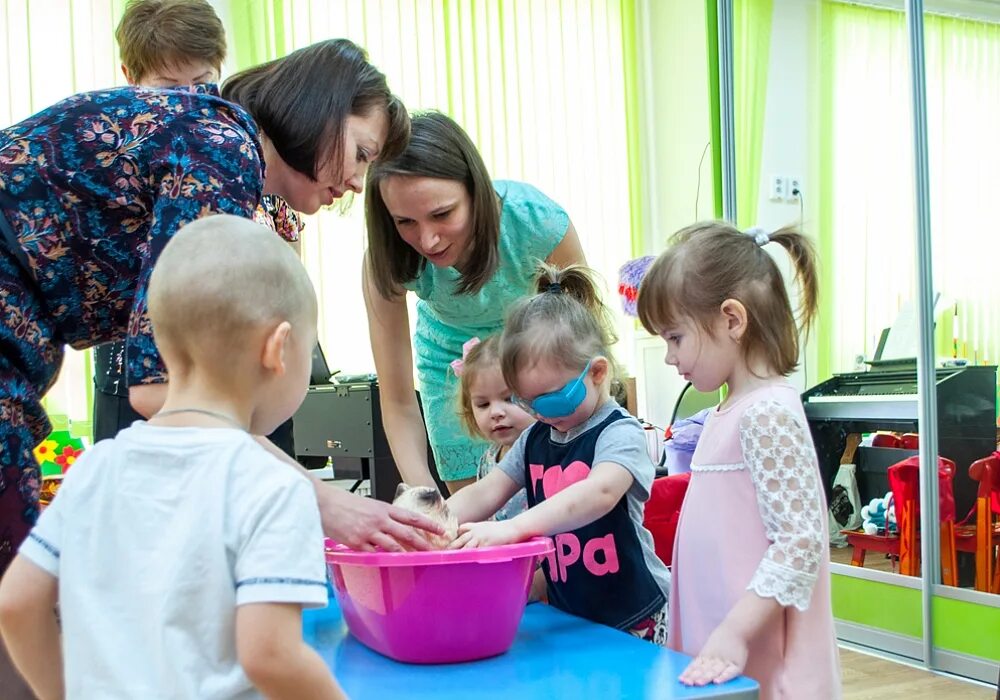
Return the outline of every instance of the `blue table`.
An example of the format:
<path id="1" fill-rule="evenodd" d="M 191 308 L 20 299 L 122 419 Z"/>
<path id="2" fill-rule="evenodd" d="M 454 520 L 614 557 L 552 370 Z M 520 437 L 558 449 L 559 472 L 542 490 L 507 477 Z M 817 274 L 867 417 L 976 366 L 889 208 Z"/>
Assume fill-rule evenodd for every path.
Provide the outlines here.
<path id="1" fill-rule="evenodd" d="M 304 612 L 304 639 L 319 652 L 352 700 L 386 700 L 395 698 L 527 700 L 531 698 L 583 700 L 713 698 L 756 700 L 758 684 L 745 676 L 723 685 L 698 688 L 683 686 L 676 679 L 689 661 L 689 657 L 631 637 L 625 633 L 571 616 L 544 604 L 528 605 L 512 647 L 506 654 L 486 660 L 461 664 L 424 666 L 397 663 L 369 649 L 348 634 L 338 607 L 331 596 L 330 607 Z"/>

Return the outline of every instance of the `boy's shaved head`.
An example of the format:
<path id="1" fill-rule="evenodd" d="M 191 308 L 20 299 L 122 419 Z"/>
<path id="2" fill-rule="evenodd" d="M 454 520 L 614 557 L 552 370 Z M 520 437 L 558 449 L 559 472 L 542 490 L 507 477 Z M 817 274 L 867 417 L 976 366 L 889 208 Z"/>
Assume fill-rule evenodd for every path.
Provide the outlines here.
<path id="1" fill-rule="evenodd" d="M 149 285 L 149 313 L 156 341 L 170 369 L 170 361 L 216 365 L 222 368 L 236 360 L 256 333 L 269 330 L 283 321 L 291 322 L 293 334 L 301 336 L 302 329 L 315 327 L 317 314 L 316 296 L 305 269 L 291 248 L 271 230 L 248 219 L 227 215 L 212 215 L 183 226 L 169 241 L 156 262 Z"/>

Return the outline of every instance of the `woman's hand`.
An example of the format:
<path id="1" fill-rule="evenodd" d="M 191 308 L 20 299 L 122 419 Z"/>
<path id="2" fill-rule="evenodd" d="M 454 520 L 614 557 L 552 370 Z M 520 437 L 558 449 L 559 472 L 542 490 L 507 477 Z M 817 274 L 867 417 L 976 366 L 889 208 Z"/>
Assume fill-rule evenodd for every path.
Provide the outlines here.
<path id="1" fill-rule="evenodd" d="M 504 521 L 490 521 L 466 523 L 459 527 L 459 537 L 448 547 L 451 549 L 476 548 L 516 543 L 525 539 L 524 535 L 513 520 Z"/>
<path id="2" fill-rule="evenodd" d="M 730 680 L 741 674 L 745 668 L 748 656 L 748 646 L 746 640 L 733 632 L 723 623 L 714 630 L 697 656 L 679 677 L 680 682 L 686 685 L 702 686 L 711 683 L 719 684 Z"/>
<path id="3" fill-rule="evenodd" d="M 374 499 L 363 497 L 329 485 L 318 485 L 316 489 L 324 533 L 335 541 L 357 551 L 372 551 L 379 548 L 385 551 L 426 550 L 430 545 L 417 529 L 440 535 L 445 534 L 442 526 L 427 517 Z"/>

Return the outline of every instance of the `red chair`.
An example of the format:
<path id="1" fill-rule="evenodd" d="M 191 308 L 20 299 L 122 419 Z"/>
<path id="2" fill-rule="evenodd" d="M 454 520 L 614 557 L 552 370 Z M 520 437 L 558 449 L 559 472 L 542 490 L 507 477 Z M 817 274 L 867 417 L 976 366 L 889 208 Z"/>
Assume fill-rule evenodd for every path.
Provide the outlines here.
<path id="1" fill-rule="evenodd" d="M 1000 545 L 1000 452 L 972 463 L 969 470 L 970 477 L 979 483 L 975 512 L 975 545 L 976 565 L 975 586 L 976 590 L 1000 594 L 1000 567 L 997 556 Z"/>
<path id="2" fill-rule="evenodd" d="M 919 482 L 919 457 L 913 456 L 889 467 L 888 475 L 895 505 L 900 544 L 900 574 L 916 576 L 920 574 L 920 555 L 919 532 L 920 517 Z M 957 586 L 956 542 L 955 511 L 953 484 L 955 464 L 949 459 L 938 457 L 938 478 L 942 582 L 946 585 Z M 971 543 L 963 542 L 962 550 L 969 551 L 973 548 Z M 964 533 L 960 538 L 967 541 L 970 533 Z"/>
<path id="3" fill-rule="evenodd" d="M 919 457 L 913 456 L 889 467 L 888 474 L 892 491 L 897 524 L 897 534 L 869 535 L 861 531 L 842 531 L 853 548 L 852 566 L 864 566 L 866 551 L 882 552 L 899 559 L 899 572 L 904 575 L 916 576 L 920 574 L 919 519 Z M 949 586 L 957 582 L 955 559 L 955 509 L 952 485 L 955 466 L 951 460 L 938 458 L 939 491 L 942 540 L 942 581 Z"/>
<path id="4" fill-rule="evenodd" d="M 681 507 L 690 479 L 690 473 L 682 473 L 659 478 L 654 480 L 651 490 L 650 497 L 645 506 L 644 515 L 644 525 L 653 535 L 655 553 L 667 566 L 671 566 L 674 543 Z"/>
<path id="5" fill-rule="evenodd" d="M 902 443 L 900 437 L 894 433 L 882 431 L 877 431 L 872 438 L 872 447 L 881 447 L 894 448 L 898 449 L 902 447 Z"/>

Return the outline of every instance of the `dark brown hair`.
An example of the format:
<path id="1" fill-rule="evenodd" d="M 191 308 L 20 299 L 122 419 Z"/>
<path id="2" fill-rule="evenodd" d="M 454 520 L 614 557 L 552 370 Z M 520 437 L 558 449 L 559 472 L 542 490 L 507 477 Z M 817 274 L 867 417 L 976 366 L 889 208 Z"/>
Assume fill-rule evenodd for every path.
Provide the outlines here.
<path id="1" fill-rule="evenodd" d="M 205 0 L 129 0 L 115 33 L 122 61 L 132 81 L 139 82 L 152 72 L 187 62 L 203 61 L 220 70 L 227 51 L 224 27 L 212 6 Z"/>
<path id="2" fill-rule="evenodd" d="M 401 238 L 382 197 L 380 186 L 387 178 L 395 176 L 427 177 L 462 182 L 471 199 L 470 245 L 465 254 L 466 263 L 456 287 L 458 293 L 475 293 L 491 278 L 497 267 L 500 218 L 500 205 L 487 169 L 475 145 L 463 129 L 453 120 L 440 112 L 428 111 L 413 115 L 410 142 L 399 156 L 393 159 L 381 159 L 368 170 L 365 204 L 369 248 L 366 257 L 375 287 L 385 299 L 397 295 L 401 286 L 417 277 L 427 263 L 425 258 Z"/>
<path id="3" fill-rule="evenodd" d="M 738 300 L 746 309 L 749 325 L 740 342 L 744 358 L 760 357 L 775 371 L 784 376 L 792 372 L 799 362 L 799 327 L 807 333 L 816 313 L 818 285 L 815 250 L 810 240 L 792 228 L 783 228 L 774 233 L 743 233 L 726 222 L 705 222 L 692 225 L 678 232 L 671 240 L 671 246 L 655 260 L 640 285 L 637 308 L 640 321 L 648 332 L 657 335 L 673 327 L 683 318 L 689 318 L 710 334 L 712 323 L 721 312 L 721 306 L 726 299 Z M 794 267 L 796 280 L 802 290 L 798 319 L 792 308 L 780 270 L 761 244 L 776 243 L 787 251 Z"/>
<path id="4" fill-rule="evenodd" d="M 516 391 L 518 374 L 521 369 L 546 357 L 568 369 L 580 371 L 596 356 L 605 356 L 611 367 L 609 375 L 613 380 L 617 369 L 611 350 L 617 339 L 613 329 L 610 311 L 603 303 L 592 270 L 580 265 L 571 265 L 563 269 L 541 262 L 536 279 L 536 294 L 518 301 L 512 308 L 506 321 L 500 343 L 501 369 L 507 385 Z"/>
<path id="5" fill-rule="evenodd" d="M 222 87 L 222 96 L 246 109 L 274 146 L 279 156 L 295 170 L 315 180 L 321 167 L 330 160 L 339 166 L 343 161 L 344 124 L 348 116 L 364 117 L 376 110 L 384 110 L 388 120 L 388 137 L 378 157 L 392 159 L 402 151 L 409 136 L 409 116 L 402 102 L 390 92 L 384 75 L 369 63 L 365 51 L 347 39 L 333 39 L 315 43 L 297 50 L 286 56 L 238 73 L 227 80 Z"/>
<path id="6" fill-rule="evenodd" d="M 490 439 L 479 431 L 472 404 L 472 387 L 480 373 L 491 368 L 500 369 L 499 335 L 491 335 L 470 349 L 463 359 L 461 372 L 459 376 L 459 401 L 458 414 L 463 427 L 470 435 L 484 439 Z"/>

